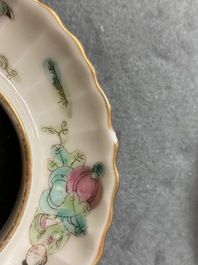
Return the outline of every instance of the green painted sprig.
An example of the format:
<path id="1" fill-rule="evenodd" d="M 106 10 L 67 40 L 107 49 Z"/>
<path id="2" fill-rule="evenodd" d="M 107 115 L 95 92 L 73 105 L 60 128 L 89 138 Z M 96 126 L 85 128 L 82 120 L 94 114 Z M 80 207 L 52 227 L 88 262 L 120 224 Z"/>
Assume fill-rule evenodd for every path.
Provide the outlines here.
<path id="1" fill-rule="evenodd" d="M 67 107 L 68 103 L 68 101 L 65 94 L 63 87 L 60 81 L 57 73 L 55 67 L 54 63 L 50 60 L 49 59 L 48 65 L 48 69 L 52 75 L 52 79 L 53 85 L 57 90 L 60 96 L 60 100 L 59 103 L 61 103 L 65 106 Z"/>

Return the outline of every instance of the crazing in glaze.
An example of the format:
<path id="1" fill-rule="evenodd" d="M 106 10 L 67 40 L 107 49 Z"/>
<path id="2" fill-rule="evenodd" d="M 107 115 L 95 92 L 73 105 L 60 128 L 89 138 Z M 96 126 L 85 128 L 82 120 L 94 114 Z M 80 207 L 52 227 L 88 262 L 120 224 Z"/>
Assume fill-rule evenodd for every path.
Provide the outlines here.
<path id="1" fill-rule="evenodd" d="M 25 259 L 22 263 L 22 265 L 35 265 L 39 264 L 43 265 L 47 263 L 48 255 L 54 254 L 64 247 L 71 236 L 81 237 L 86 235 L 88 227 L 86 217 L 100 202 L 103 192 L 103 188 L 101 179 L 104 175 L 104 165 L 100 161 L 91 166 L 86 164 L 86 156 L 81 150 L 77 150 L 70 152 L 66 147 L 69 133 L 67 121 L 63 121 L 58 128 L 51 127 L 42 127 L 42 132 L 57 137 L 57 143 L 51 146 L 51 156 L 48 160 L 48 169 L 49 173 L 48 180 L 48 187 L 41 195 L 38 207 L 31 225 L 29 233 L 30 242 L 32 246 L 28 251 Z M 53 62 L 53 67 L 50 63 L 50 66 L 56 78 L 53 82 L 57 82 L 58 75 Z M 55 88 L 59 87 L 60 83 L 56 83 Z"/>
<path id="2" fill-rule="evenodd" d="M 6 74 L 6 77 L 10 80 L 12 80 L 17 77 L 18 74 L 17 71 L 10 68 L 9 63 L 7 59 L 4 55 L 0 55 L 0 68 L 4 70 Z"/>
<path id="3" fill-rule="evenodd" d="M 4 1 L 0 1 L 0 17 L 2 16 L 6 16 L 12 20 L 14 20 L 14 14 L 12 10 Z"/>

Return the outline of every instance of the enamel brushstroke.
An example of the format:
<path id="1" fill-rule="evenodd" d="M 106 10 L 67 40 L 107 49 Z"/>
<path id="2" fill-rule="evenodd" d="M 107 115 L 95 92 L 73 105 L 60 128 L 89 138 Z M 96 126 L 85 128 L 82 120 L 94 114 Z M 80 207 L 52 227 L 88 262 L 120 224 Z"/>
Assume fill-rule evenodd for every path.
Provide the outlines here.
<path id="1" fill-rule="evenodd" d="M 2 69 L 4 73 L 9 80 L 14 80 L 19 82 L 20 80 L 20 79 L 16 70 L 12 69 L 11 68 L 9 64 L 8 59 L 7 60 L 6 56 L 0 54 L 0 69 Z"/>
<path id="2" fill-rule="evenodd" d="M 58 103 L 62 105 L 64 107 L 69 118 L 71 118 L 72 114 L 71 107 L 72 109 L 72 103 L 69 90 L 68 91 L 67 85 L 63 83 L 62 79 L 62 75 L 58 65 L 56 61 L 55 60 L 51 58 L 47 58 L 44 62 L 43 65 L 44 69 L 49 80 L 51 84 L 56 90 L 58 94 L 59 98 L 59 99 Z"/>
<path id="3" fill-rule="evenodd" d="M 86 155 L 80 150 L 67 150 L 67 143 L 69 130 L 67 121 L 63 121 L 58 127 L 46 126 L 41 129 L 43 133 L 56 136 L 57 142 L 51 148 L 51 157 L 48 158 L 48 185 L 40 197 L 39 204 L 32 222 L 29 233 L 30 242 L 32 246 L 28 251 L 25 260 L 21 263 L 24 265 L 35 265 L 39 264 L 43 265 L 47 263 L 48 256 L 56 253 L 64 247 L 71 236 L 82 237 L 86 235 L 88 230 L 88 226 L 86 218 L 89 213 L 99 204 L 103 193 L 103 187 L 101 179 L 104 175 L 104 166 L 102 162 L 98 162 L 90 166 L 86 161 Z M 44 67 L 52 85 L 55 87 L 60 97 L 60 104 L 67 108 L 70 103 L 65 92 L 64 86 L 62 86 L 61 73 L 57 63 L 51 59 L 47 59 L 44 63 Z M 71 114 L 71 109 L 69 113 Z"/>
<path id="4" fill-rule="evenodd" d="M 14 20 L 14 14 L 12 10 L 4 1 L 0 1 L 0 17 L 3 16 L 7 16 L 9 19 Z"/>

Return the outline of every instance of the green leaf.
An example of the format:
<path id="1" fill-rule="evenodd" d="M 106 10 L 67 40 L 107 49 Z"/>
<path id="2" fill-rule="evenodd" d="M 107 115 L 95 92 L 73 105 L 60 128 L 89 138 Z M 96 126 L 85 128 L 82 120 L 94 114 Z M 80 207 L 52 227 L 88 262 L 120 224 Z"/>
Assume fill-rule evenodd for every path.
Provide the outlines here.
<path id="1" fill-rule="evenodd" d="M 87 232 L 87 225 L 85 217 L 83 215 L 79 215 L 77 216 L 75 217 L 77 218 L 72 218 L 72 221 L 75 222 L 76 226 L 76 227 L 75 231 L 77 236 L 85 236 Z"/>
<path id="2" fill-rule="evenodd" d="M 62 165 L 67 166 L 68 164 L 69 154 L 67 150 L 61 145 L 56 145 L 52 146 L 52 152 L 51 152 L 56 161 L 57 161 Z"/>
<path id="3" fill-rule="evenodd" d="M 53 171 L 62 166 L 62 164 L 57 159 L 53 158 L 49 158 L 48 161 L 48 169 L 49 171 Z"/>
<path id="4" fill-rule="evenodd" d="M 103 177 L 105 173 L 105 171 L 104 164 L 101 162 L 97 162 L 99 163 L 96 163 L 92 169 L 92 171 L 97 179 L 98 176 L 99 177 Z"/>
<path id="5" fill-rule="evenodd" d="M 86 157 L 85 157 L 84 153 L 79 150 L 73 151 L 75 152 L 70 153 L 61 145 L 54 145 L 52 148 L 52 154 L 54 158 L 55 159 L 49 161 L 52 162 L 52 169 L 54 166 L 55 170 L 57 168 L 56 166 L 60 167 L 61 166 L 68 166 L 74 168 L 84 165 L 86 161 Z M 55 166 L 54 164 L 55 162 Z"/>
<path id="6" fill-rule="evenodd" d="M 50 81 L 50 82 L 56 89 L 59 95 L 60 99 L 59 103 L 60 103 L 66 107 L 67 107 L 68 103 L 67 97 L 64 89 L 62 83 L 62 78 L 60 69 L 57 62 L 54 60 L 50 58 L 48 58 L 44 61 L 43 66 L 44 68 L 48 78 Z"/>
<path id="7" fill-rule="evenodd" d="M 84 165 L 86 161 L 86 157 L 85 157 L 84 153 L 83 153 L 79 150 L 78 150 L 74 151 L 74 152 L 70 154 L 68 161 L 68 165 L 69 163 L 70 167 L 75 168 L 81 166 L 83 166 Z"/>
<path id="8" fill-rule="evenodd" d="M 44 61 L 43 66 L 48 77 L 50 82 L 51 83 L 56 87 L 58 88 L 59 85 L 62 80 L 62 78 L 60 70 L 57 62 L 51 58 L 48 58 Z"/>
<path id="9" fill-rule="evenodd" d="M 90 210 L 88 204 L 85 202 L 81 202 L 76 192 L 70 192 L 72 193 L 68 194 L 63 203 L 57 210 L 57 215 L 60 217 L 65 218 L 72 217 L 76 217 L 77 215 L 84 214 L 84 215 L 88 214 Z"/>
<path id="10" fill-rule="evenodd" d="M 87 222 L 84 214 L 83 214 L 73 217 L 66 218 L 62 219 L 62 222 L 66 229 L 71 233 L 76 236 L 82 236 L 86 235 L 87 231 Z"/>

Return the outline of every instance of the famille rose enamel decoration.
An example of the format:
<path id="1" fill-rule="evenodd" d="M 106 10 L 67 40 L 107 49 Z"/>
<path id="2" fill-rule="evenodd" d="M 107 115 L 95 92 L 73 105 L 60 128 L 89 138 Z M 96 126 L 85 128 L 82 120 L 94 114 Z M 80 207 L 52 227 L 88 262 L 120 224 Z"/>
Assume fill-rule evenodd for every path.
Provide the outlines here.
<path id="1" fill-rule="evenodd" d="M 0 233 L 0 264 L 5 265 L 89 265 L 98 264 L 101 257 L 107 232 L 112 221 L 114 199 L 119 185 L 119 180 L 116 163 L 118 145 L 111 121 L 111 109 L 108 100 L 98 82 L 94 68 L 88 59 L 82 46 L 76 37 L 67 30 L 56 13 L 50 8 L 38 1 L 32 0 L 9 0 L 0 2 L 0 31 L 2 37 L 0 43 L 0 102 L 10 117 L 16 129 L 20 140 L 23 157 L 23 173 L 20 191 L 13 211 Z"/>

